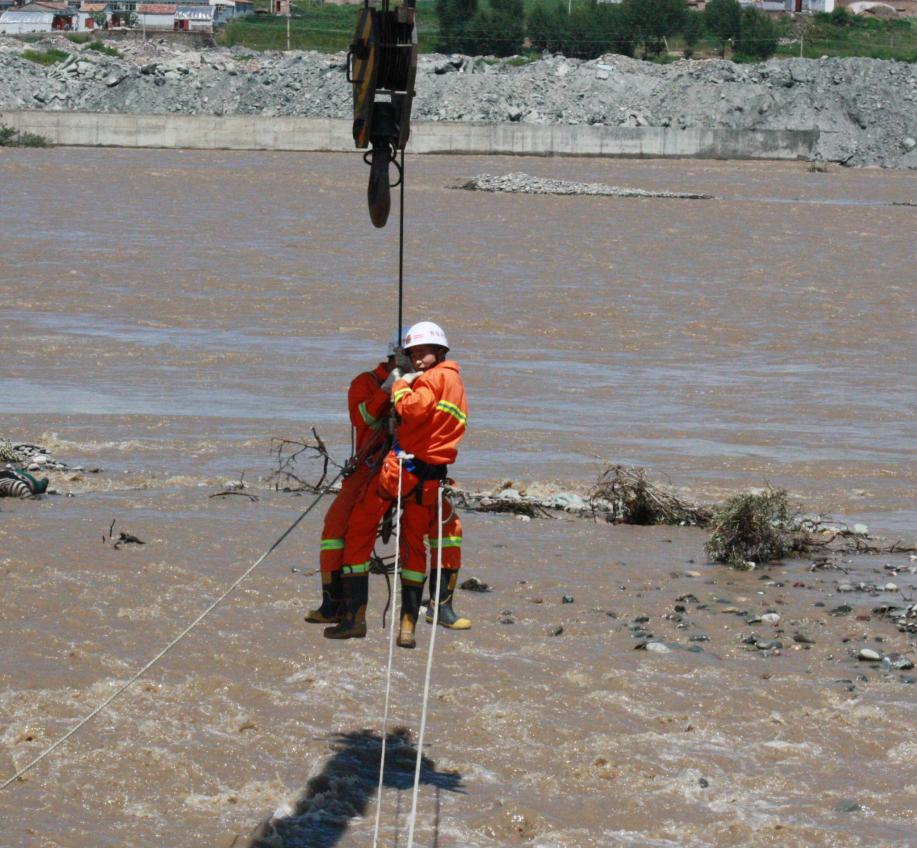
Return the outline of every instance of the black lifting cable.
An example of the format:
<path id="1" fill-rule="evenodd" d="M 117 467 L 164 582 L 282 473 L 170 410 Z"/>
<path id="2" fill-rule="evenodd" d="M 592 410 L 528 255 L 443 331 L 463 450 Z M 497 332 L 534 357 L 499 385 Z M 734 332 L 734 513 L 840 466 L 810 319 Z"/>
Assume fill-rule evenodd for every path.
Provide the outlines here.
<path id="1" fill-rule="evenodd" d="M 404 150 L 402 147 L 401 154 L 399 181 L 400 185 L 400 194 L 399 205 L 400 209 L 399 224 L 399 250 L 398 273 L 398 300 L 397 333 L 400 341 L 402 341 L 403 323 L 403 275 L 404 253 L 404 229 L 405 207 L 405 173 Z"/>

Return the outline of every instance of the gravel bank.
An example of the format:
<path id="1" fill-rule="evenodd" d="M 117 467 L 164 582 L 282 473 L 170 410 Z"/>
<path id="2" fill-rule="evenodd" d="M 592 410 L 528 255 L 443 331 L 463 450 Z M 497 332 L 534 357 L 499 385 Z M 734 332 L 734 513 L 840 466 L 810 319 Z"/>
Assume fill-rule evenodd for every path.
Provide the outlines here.
<path id="1" fill-rule="evenodd" d="M 871 59 L 775 60 L 761 64 L 739 65 L 720 60 L 680 61 L 664 67 L 614 55 L 590 62 L 551 56 L 525 65 L 459 56 L 424 55 L 419 62 L 415 118 L 431 120 L 692 128 L 767 129 L 820 129 L 817 157 L 856 166 L 917 168 L 917 71 L 909 64 Z M 38 45 L 0 38 L 0 110 L 40 109 L 146 113 L 262 114 L 268 116 L 345 117 L 350 109 L 349 88 L 342 72 L 344 55 L 295 52 L 252 54 L 240 48 L 196 50 L 156 42 L 118 42 L 121 57 L 109 57 L 55 36 Z M 54 46 L 72 52 L 71 59 L 45 68 L 22 57 L 22 50 Z"/>
<path id="2" fill-rule="evenodd" d="M 693 199 L 712 199 L 713 195 L 706 194 L 648 190 L 613 186 L 600 183 L 589 183 L 534 177 L 521 172 L 515 172 L 502 176 L 482 174 L 456 187 L 463 190 L 508 193 L 607 196 L 625 198 L 640 197 L 644 198 Z"/>

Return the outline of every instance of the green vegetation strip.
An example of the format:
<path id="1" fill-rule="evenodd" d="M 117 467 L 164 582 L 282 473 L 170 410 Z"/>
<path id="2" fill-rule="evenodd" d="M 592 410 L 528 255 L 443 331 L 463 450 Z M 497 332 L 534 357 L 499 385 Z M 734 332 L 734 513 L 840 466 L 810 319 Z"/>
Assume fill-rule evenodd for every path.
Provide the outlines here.
<path id="1" fill-rule="evenodd" d="M 21 133 L 10 127 L 0 124 L 0 147 L 48 147 L 47 139 L 39 135 L 31 133 Z"/>
<path id="2" fill-rule="evenodd" d="M 66 59 L 71 55 L 67 51 L 53 48 L 43 51 L 39 51 L 28 49 L 22 52 L 23 58 L 41 65 L 51 65 Z"/>
<path id="3" fill-rule="evenodd" d="M 570 4 L 556 0 L 417 0 L 419 51 L 538 58 L 544 49 L 587 60 L 612 52 L 666 63 L 683 56 L 699 58 L 722 55 L 741 61 L 756 61 L 772 56 L 861 56 L 917 62 L 917 22 L 907 19 L 886 21 L 850 15 L 844 9 L 828 14 L 773 18 L 751 7 L 742 8 L 736 0 L 710 0 L 704 13 L 689 11 L 683 0 L 624 0 L 619 4 L 575 0 Z M 357 12 L 356 7 L 294 3 L 292 19 L 262 13 L 233 20 L 220 30 L 218 41 L 225 46 L 239 45 L 255 51 L 292 49 L 325 52 L 346 52 L 352 40 Z"/>

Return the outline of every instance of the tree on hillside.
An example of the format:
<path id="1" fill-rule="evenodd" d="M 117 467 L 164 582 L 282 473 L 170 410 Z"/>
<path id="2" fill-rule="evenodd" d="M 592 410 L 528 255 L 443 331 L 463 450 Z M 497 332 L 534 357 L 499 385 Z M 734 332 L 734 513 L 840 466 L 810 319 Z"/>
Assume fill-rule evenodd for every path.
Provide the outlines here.
<path id="1" fill-rule="evenodd" d="M 659 55 L 663 48 L 665 39 L 681 30 L 687 11 L 686 0 L 623 0 L 622 6 L 634 40 L 643 44 L 643 57 L 649 52 Z"/>
<path id="2" fill-rule="evenodd" d="M 508 56 L 516 54 L 521 50 L 525 34 L 524 0 L 490 0 L 490 10 L 479 10 L 471 20 L 471 36 L 474 41 L 476 53 L 500 56 Z"/>
<path id="3" fill-rule="evenodd" d="M 587 59 L 595 58 L 607 53 L 633 55 L 633 40 L 621 6 L 594 2 L 579 3 L 573 6 L 572 13 L 568 13 L 568 6 L 561 0 L 549 5 L 539 2 L 528 17 L 527 32 L 533 47 L 561 53 L 567 56 Z"/>
<path id="4" fill-rule="evenodd" d="M 735 49 L 737 54 L 746 57 L 762 60 L 766 59 L 773 55 L 776 50 L 779 36 L 777 26 L 767 14 L 752 7 L 748 7 L 742 10 L 740 32 L 735 42 Z"/>
<path id="5" fill-rule="evenodd" d="M 468 36 L 478 7 L 477 0 L 435 0 L 435 9 L 439 24 L 438 51 L 445 53 L 464 52 L 468 53 L 473 52 L 473 42 Z"/>
<path id="6" fill-rule="evenodd" d="M 707 30 L 719 41 L 721 49 L 721 55 L 725 56 L 726 43 L 738 37 L 741 29 L 741 7 L 738 0 L 709 0 L 703 14 Z"/>
<path id="7" fill-rule="evenodd" d="M 689 12 L 686 16 L 681 29 L 681 33 L 685 43 L 684 54 L 684 58 L 691 58 L 694 52 L 694 48 L 703 36 L 705 30 L 703 16 L 699 13 L 693 12 Z"/>
<path id="8" fill-rule="evenodd" d="M 526 31 L 533 48 L 542 50 L 546 49 L 554 53 L 558 49 L 557 28 L 561 12 L 566 16 L 566 10 L 560 8 L 559 2 L 552 7 L 548 7 L 543 1 L 539 1 L 533 8 L 526 21 Z"/>

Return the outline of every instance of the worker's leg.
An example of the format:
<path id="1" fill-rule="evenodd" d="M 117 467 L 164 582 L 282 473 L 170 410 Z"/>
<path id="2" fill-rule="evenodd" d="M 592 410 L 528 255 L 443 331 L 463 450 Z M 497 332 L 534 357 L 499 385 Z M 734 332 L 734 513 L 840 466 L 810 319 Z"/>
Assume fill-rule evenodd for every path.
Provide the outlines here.
<path id="1" fill-rule="evenodd" d="M 388 454 L 378 476 L 369 481 L 351 512 L 344 539 L 343 560 L 341 571 L 342 584 L 344 591 L 344 612 L 339 624 L 325 629 L 324 636 L 334 639 L 361 638 L 366 634 L 365 614 L 368 597 L 368 585 L 370 561 L 380 521 L 397 493 L 398 479 L 398 463 L 393 454 Z"/>
<path id="2" fill-rule="evenodd" d="M 319 607 L 308 612 L 305 617 L 306 622 L 328 624 L 340 621 L 342 612 L 343 590 L 341 582 L 341 569 L 343 557 L 344 539 L 351 512 L 373 474 L 367 466 L 361 464 L 355 472 L 343 480 L 341 489 L 329 507 L 325 515 L 320 548 L 320 565 L 322 588 L 322 601 Z"/>
<path id="3" fill-rule="evenodd" d="M 424 537 L 430 522 L 430 508 L 416 500 L 416 489 L 407 495 L 403 503 L 401 522 L 401 543 L 400 547 L 402 600 L 399 635 L 397 641 L 398 646 L 406 648 L 415 648 L 415 628 L 419 612 L 426 570 L 426 551 L 424 543 Z"/>
<path id="4" fill-rule="evenodd" d="M 456 614 L 452 607 L 459 569 L 461 565 L 461 550 L 463 535 L 462 524 L 457 512 L 449 500 L 443 497 L 442 554 L 441 558 L 442 573 L 439 577 L 439 594 L 437 599 L 439 607 L 438 624 L 451 629 L 467 629 L 471 627 L 471 621 Z M 431 559 L 430 593 L 432 597 L 436 593 L 437 579 L 436 567 L 439 538 L 437 510 L 434 506 L 432 520 L 428 529 Z M 434 603 L 432 599 L 425 619 L 432 624 Z"/>

